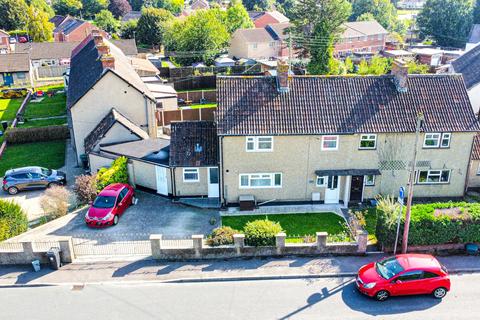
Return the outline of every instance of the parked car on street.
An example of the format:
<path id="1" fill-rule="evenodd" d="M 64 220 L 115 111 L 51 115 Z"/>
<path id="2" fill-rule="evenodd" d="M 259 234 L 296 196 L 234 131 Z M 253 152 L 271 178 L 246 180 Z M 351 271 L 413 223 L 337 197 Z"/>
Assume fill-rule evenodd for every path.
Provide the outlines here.
<path id="1" fill-rule="evenodd" d="M 356 285 L 359 291 L 364 294 L 380 301 L 384 301 L 391 296 L 429 294 L 438 299 L 442 299 L 450 289 L 450 279 L 446 268 L 434 257 L 430 255 L 418 254 L 403 254 L 382 259 L 376 262 L 371 263 L 361 267 L 356 278 Z"/>
<path id="2" fill-rule="evenodd" d="M 91 205 L 85 216 L 85 221 L 88 227 L 104 227 L 118 224 L 119 218 L 130 205 L 135 204 L 135 195 L 134 190 L 129 184 L 116 183 L 108 186 L 101 191 Z"/>
<path id="3" fill-rule="evenodd" d="M 34 166 L 29 167 L 25 167 L 7 170 L 3 179 L 2 189 L 12 195 L 16 194 L 20 191 L 37 189 L 50 187 L 54 185 L 65 185 L 67 182 L 65 173 L 61 171 Z"/>

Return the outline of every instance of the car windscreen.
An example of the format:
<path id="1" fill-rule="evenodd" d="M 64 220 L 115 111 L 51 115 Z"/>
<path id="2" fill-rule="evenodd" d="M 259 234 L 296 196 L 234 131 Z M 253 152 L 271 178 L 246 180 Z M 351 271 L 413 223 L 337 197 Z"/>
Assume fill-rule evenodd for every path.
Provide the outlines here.
<path id="1" fill-rule="evenodd" d="M 117 199 L 113 196 L 97 196 L 93 204 L 93 207 L 98 208 L 113 208 L 115 203 L 115 199 Z"/>
<path id="2" fill-rule="evenodd" d="M 51 169 L 41 168 L 41 173 L 46 176 L 50 176 L 52 174 L 52 170 Z"/>
<path id="3" fill-rule="evenodd" d="M 395 257 L 389 257 L 391 258 L 386 258 L 375 263 L 376 270 L 379 275 L 386 279 L 390 279 L 404 270 L 404 269 Z"/>

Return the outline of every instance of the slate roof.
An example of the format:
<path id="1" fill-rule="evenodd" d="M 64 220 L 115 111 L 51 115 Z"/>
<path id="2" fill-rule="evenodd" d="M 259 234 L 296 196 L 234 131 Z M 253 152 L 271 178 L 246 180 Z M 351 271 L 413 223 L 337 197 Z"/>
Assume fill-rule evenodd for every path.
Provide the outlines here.
<path id="1" fill-rule="evenodd" d="M 479 43 L 480 41 L 480 24 L 474 24 L 471 29 L 469 34 L 469 38 L 468 43 Z"/>
<path id="2" fill-rule="evenodd" d="M 112 128 L 115 123 L 119 123 L 129 130 L 141 139 L 147 139 L 149 138 L 148 134 L 135 124 L 116 110 L 115 108 L 112 108 L 110 112 L 103 118 L 84 140 L 85 152 L 88 153 L 98 144 L 108 131 Z"/>
<path id="3" fill-rule="evenodd" d="M 30 52 L 32 60 L 45 59 L 69 59 L 72 51 L 80 42 L 34 42 L 30 43 L 17 43 L 15 46 L 15 52 L 22 52 L 26 53 Z"/>
<path id="4" fill-rule="evenodd" d="M 218 106 L 216 115 L 219 135 L 293 135 L 316 134 L 347 134 L 360 133 L 415 132 L 417 112 L 423 112 L 425 116 L 423 130 L 429 132 L 445 132 L 478 131 L 480 127 L 474 114 L 461 75 L 409 75 L 407 81 L 408 91 L 402 94 L 396 90 L 393 75 L 381 76 L 294 76 L 289 78 L 289 93 L 278 93 L 274 77 L 217 77 L 217 94 Z"/>
<path id="5" fill-rule="evenodd" d="M 377 21 L 373 20 L 374 21 L 365 21 L 347 22 L 343 24 L 344 30 L 341 37 L 344 38 L 358 37 L 374 35 L 383 34 L 389 34 Z"/>
<path id="6" fill-rule="evenodd" d="M 218 141 L 216 125 L 214 121 L 184 121 L 182 122 L 175 122 L 171 124 L 170 164 L 173 167 L 191 167 L 214 166 L 218 166 Z"/>
<path id="7" fill-rule="evenodd" d="M 474 160 L 480 160 L 480 133 L 475 136 L 472 150 L 471 159 Z"/>
<path id="8" fill-rule="evenodd" d="M 137 47 L 134 39 L 121 39 L 113 40 L 112 38 L 111 42 L 116 46 L 127 56 L 136 56 L 138 53 L 138 49 Z"/>
<path id="9" fill-rule="evenodd" d="M 453 68 L 456 73 L 462 73 L 467 89 L 469 89 L 476 85 L 480 82 L 480 45 L 478 45 L 473 48 L 465 53 L 461 56 L 454 60 L 451 64 Z"/>
<path id="10" fill-rule="evenodd" d="M 55 28 L 63 22 L 66 17 L 64 16 L 58 15 L 56 15 L 50 19 L 49 22 L 53 23 Z"/>
<path id="11" fill-rule="evenodd" d="M 86 22 L 80 19 L 68 16 L 61 21 L 61 23 L 54 29 L 54 33 L 63 33 L 67 35 L 69 34 L 84 23 L 86 23 Z"/>
<path id="12" fill-rule="evenodd" d="M 249 29 L 239 29 L 234 32 L 237 33 L 244 38 L 246 42 L 268 42 L 273 40 L 273 39 L 272 35 L 268 32 L 266 28 L 253 28 Z"/>
<path id="13" fill-rule="evenodd" d="M 0 55 L 0 72 L 28 72 L 30 69 L 30 64 L 29 55 L 25 53 L 15 53 L 13 54 L 4 54 Z"/>
<path id="14" fill-rule="evenodd" d="M 169 165 L 169 156 L 170 140 L 158 138 L 156 139 L 147 139 L 129 142 L 106 146 L 102 146 L 99 150 L 117 155 L 122 155 L 127 157 L 165 165 Z"/>
<path id="15" fill-rule="evenodd" d="M 285 30 L 290 26 L 290 22 L 286 22 L 282 23 L 268 24 L 265 28 L 272 36 L 275 40 L 284 40 L 288 38 L 288 35 Z"/>

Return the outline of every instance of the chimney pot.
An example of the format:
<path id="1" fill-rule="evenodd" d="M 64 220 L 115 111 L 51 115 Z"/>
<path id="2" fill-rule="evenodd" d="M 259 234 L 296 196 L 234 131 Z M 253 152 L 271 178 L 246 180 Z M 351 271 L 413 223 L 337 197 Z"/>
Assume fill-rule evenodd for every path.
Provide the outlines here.
<path id="1" fill-rule="evenodd" d="M 284 60 L 277 60 L 277 90 L 280 92 L 284 92 L 282 93 L 288 92 L 289 88 L 288 78 L 289 74 L 289 67 L 288 63 Z"/>
<path id="2" fill-rule="evenodd" d="M 104 69 L 108 68 L 112 69 L 115 69 L 115 60 L 113 56 L 109 55 L 104 55 L 100 58 L 103 68 Z"/>
<path id="3" fill-rule="evenodd" d="M 394 81 L 398 92 L 407 92 L 408 88 L 407 85 L 408 71 L 408 67 L 404 61 L 397 59 L 393 61 L 391 74 L 392 73 L 395 77 Z"/>
<path id="4" fill-rule="evenodd" d="M 97 46 L 103 43 L 103 37 L 99 34 L 93 34 L 92 32 L 93 39 L 96 46 Z"/>
<path id="5" fill-rule="evenodd" d="M 110 54 L 110 48 L 107 44 L 103 43 L 99 44 L 96 47 L 100 56 L 106 55 Z"/>

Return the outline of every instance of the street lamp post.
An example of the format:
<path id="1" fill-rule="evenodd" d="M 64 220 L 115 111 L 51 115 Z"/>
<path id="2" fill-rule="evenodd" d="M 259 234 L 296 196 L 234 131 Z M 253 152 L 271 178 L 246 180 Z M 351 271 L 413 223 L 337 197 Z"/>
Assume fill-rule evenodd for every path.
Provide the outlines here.
<path id="1" fill-rule="evenodd" d="M 404 255 L 407 251 L 409 230 L 411 214 L 411 208 L 413 196 L 413 188 L 415 177 L 415 172 L 417 153 L 417 149 L 420 131 L 422 123 L 424 119 L 424 115 L 421 112 L 417 114 L 416 132 L 414 148 L 412 163 L 411 162 L 409 177 L 409 185 L 407 201 L 406 208 L 406 213 L 404 229 L 402 244 L 402 252 Z"/>

